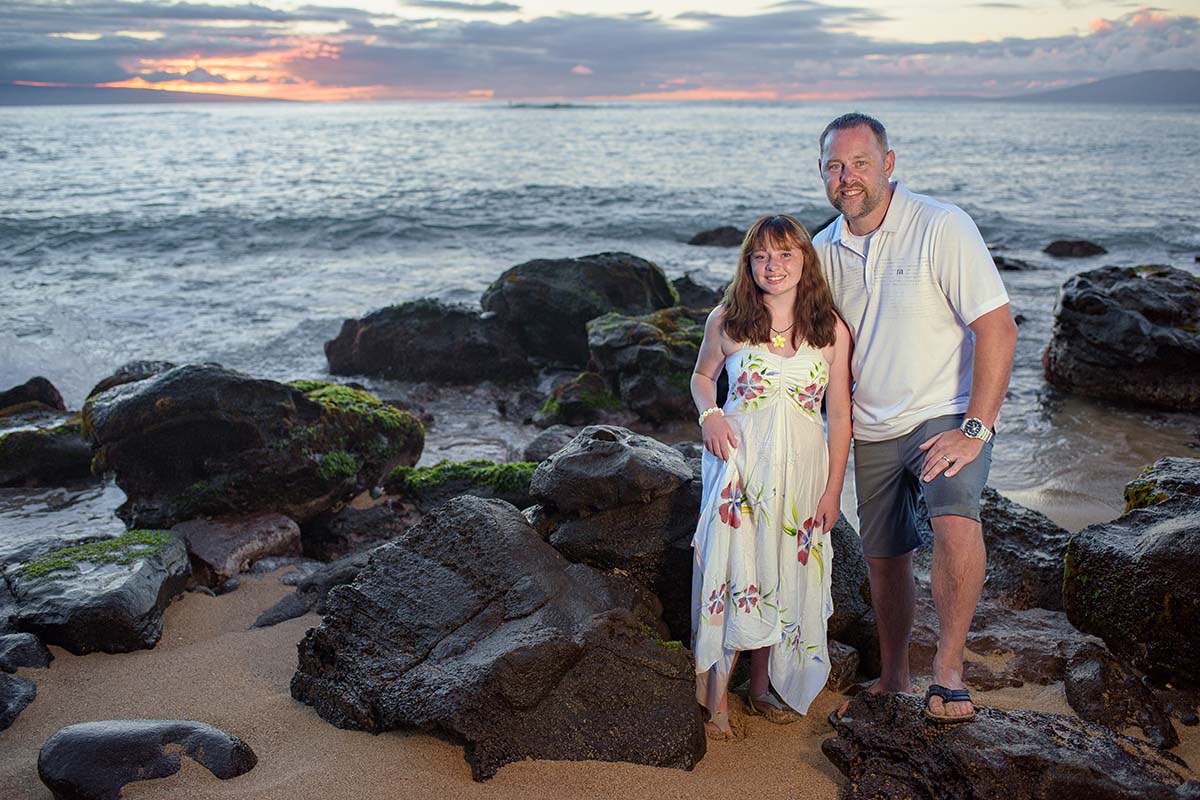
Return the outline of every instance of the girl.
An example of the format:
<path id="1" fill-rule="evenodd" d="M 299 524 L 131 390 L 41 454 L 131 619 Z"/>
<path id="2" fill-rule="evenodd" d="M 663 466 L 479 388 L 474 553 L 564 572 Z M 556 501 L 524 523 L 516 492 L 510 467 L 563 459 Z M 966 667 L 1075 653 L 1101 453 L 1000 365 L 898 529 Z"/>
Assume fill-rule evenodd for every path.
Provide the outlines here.
<path id="1" fill-rule="evenodd" d="M 705 444 L 701 514 L 694 539 L 692 627 L 699 702 L 709 711 L 708 733 L 719 739 L 735 735 L 728 718 L 727 683 L 739 651 L 752 650 L 749 710 L 779 724 L 796 720 L 825 684 L 829 671 L 825 623 L 832 612 L 830 528 L 837 522 L 851 435 L 849 358 L 851 347 L 850 333 L 837 314 L 808 232 L 790 215 L 767 215 L 756 221 L 744 238 L 735 275 L 722 301 L 709 315 L 691 383 Z M 716 380 L 723 365 L 728 372 L 730 393 L 723 407 L 716 404 Z M 821 414 L 822 397 L 826 400 L 829 440 L 826 446 Z"/>

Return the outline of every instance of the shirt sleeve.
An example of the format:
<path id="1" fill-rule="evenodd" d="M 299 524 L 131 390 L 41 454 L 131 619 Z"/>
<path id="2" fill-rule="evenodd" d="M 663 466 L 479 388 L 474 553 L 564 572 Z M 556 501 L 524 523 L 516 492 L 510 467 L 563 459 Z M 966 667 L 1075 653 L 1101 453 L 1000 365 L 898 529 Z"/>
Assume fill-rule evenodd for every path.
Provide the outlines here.
<path id="1" fill-rule="evenodd" d="M 939 285 L 953 308 L 964 324 L 969 325 L 983 315 L 1009 302 L 1009 297 L 990 253 L 976 225 L 968 215 L 958 208 L 943 215 L 941 230 L 934 244 L 933 270 Z"/>

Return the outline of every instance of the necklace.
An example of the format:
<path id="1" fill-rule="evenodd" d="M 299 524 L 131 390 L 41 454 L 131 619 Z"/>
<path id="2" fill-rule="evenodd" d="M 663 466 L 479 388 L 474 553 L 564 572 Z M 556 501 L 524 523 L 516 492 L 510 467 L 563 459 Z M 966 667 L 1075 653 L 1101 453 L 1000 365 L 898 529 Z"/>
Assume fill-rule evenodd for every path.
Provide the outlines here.
<path id="1" fill-rule="evenodd" d="M 782 335 L 793 328 L 795 323 L 793 323 L 782 330 L 771 327 L 771 331 L 778 335 L 772 336 L 771 343 L 778 349 L 784 349 L 786 342 L 786 338 Z"/>

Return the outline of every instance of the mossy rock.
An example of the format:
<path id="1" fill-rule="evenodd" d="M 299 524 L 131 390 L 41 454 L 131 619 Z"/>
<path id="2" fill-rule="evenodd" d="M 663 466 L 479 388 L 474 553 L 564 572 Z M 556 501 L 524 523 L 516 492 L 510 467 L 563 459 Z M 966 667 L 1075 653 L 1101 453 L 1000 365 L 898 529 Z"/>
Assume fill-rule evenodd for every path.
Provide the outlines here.
<path id="1" fill-rule="evenodd" d="M 605 377 L 593 372 L 584 372 L 555 389 L 534 417 L 534 423 L 543 427 L 559 424 L 574 425 L 583 425 L 603 420 L 609 414 L 623 410 L 621 402 L 612 392 Z"/>
<path id="2" fill-rule="evenodd" d="M 529 486 L 538 464 L 531 462 L 497 462 L 478 459 L 460 462 L 442 461 L 432 466 L 424 467 L 401 466 L 393 470 L 384 485 L 385 492 L 415 504 L 421 511 L 427 511 L 453 497 L 463 495 L 504 500 L 519 508 L 530 507 Z"/>
<path id="3" fill-rule="evenodd" d="M 1181 457 L 1165 457 L 1146 467 L 1137 478 L 1124 487 L 1125 513 L 1159 504 L 1177 495 L 1200 495 L 1200 459 Z"/>
<path id="4" fill-rule="evenodd" d="M 81 434 L 81 420 L 77 415 L 66 422 L 55 427 L 17 431 L 0 436 L 0 486 L 33 485 L 59 485 L 91 477 L 92 450 Z"/>
<path id="5" fill-rule="evenodd" d="M 25 562 L 16 568 L 17 577 L 28 580 L 60 580 L 79 573 L 81 564 L 100 565 L 129 565 L 140 559 L 150 558 L 160 553 L 171 542 L 173 535 L 171 531 L 161 530 L 132 530 L 120 536 L 76 545 L 51 551 Z"/>
<path id="6" fill-rule="evenodd" d="M 88 400 L 83 411 L 84 428 L 96 445 L 96 468 L 112 470 L 129 499 L 117 513 L 132 527 L 166 527 L 200 516 L 276 512 L 303 522 L 378 484 L 396 465 L 416 463 L 424 446 L 424 428 L 415 416 L 386 404 L 365 390 L 322 381 L 298 381 L 288 384 L 256 379 L 215 365 L 186 365 L 151 378 L 123 386 Z"/>

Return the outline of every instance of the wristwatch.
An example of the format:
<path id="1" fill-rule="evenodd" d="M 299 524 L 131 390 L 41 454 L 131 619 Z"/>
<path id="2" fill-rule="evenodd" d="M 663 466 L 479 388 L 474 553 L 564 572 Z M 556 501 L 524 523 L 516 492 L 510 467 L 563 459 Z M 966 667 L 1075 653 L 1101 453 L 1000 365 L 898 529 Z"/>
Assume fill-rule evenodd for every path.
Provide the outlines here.
<path id="1" fill-rule="evenodd" d="M 961 432 L 967 437 L 973 439 L 977 439 L 985 443 L 989 442 L 993 437 L 993 432 L 978 418 L 971 417 L 964 420 L 960 427 Z"/>

